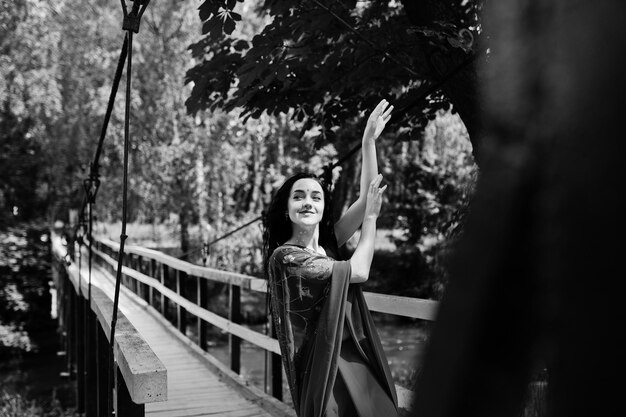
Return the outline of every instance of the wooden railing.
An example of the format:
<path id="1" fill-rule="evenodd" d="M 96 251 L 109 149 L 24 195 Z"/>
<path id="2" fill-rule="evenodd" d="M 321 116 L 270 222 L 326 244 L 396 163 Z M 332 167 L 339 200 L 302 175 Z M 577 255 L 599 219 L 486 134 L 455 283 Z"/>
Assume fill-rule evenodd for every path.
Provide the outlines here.
<path id="1" fill-rule="evenodd" d="M 114 349 L 113 390 L 109 389 L 109 365 L 111 321 L 113 309 L 113 301 L 100 288 L 93 286 L 89 289 L 88 276 L 84 267 L 81 272 L 76 262 L 72 262 L 66 246 L 62 244 L 59 235 L 52 234 L 53 262 L 53 277 L 57 295 L 57 309 L 60 329 L 64 337 L 67 371 L 68 376 L 76 379 L 77 412 L 89 417 L 108 415 L 109 404 L 113 404 L 114 415 L 128 417 L 144 417 L 146 403 L 167 400 L 167 373 L 163 364 L 125 316 L 119 311 L 116 326 Z M 91 304 L 89 298 L 89 291 L 91 291 Z"/>
<path id="2" fill-rule="evenodd" d="M 241 341 L 244 340 L 263 349 L 271 354 L 271 360 L 266 361 L 269 391 L 275 398 L 282 399 L 282 386 L 283 380 L 279 345 L 276 339 L 241 325 L 241 289 L 264 293 L 268 291 L 265 280 L 241 274 L 195 265 L 157 251 L 137 246 L 125 245 L 125 264 L 122 269 L 122 283 L 177 327 L 182 335 L 186 335 L 189 314 L 195 316 L 196 334 L 195 342 L 200 349 L 207 350 L 207 323 L 228 333 L 229 343 L 230 369 L 239 375 L 241 362 Z M 365 298 L 371 311 L 427 320 L 435 320 L 437 301 L 365 292 Z M 97 264 L 114 274 L 117 267 L 119 244 L 105 238 L 93 241 L 93 250 Z M 207 284 L 211 281 L 225 284 L 229 287 L 228 318 L 223 317 L 207 309 Z M 400 386 L 396 386 L 401 408 L 408 408 L 412 399 L 412 392 Z"/>

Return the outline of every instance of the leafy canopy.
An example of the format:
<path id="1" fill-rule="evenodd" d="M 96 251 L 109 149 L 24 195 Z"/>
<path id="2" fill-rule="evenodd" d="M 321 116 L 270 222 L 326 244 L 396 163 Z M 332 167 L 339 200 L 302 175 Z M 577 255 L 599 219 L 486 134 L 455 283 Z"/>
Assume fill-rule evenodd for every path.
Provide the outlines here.
<path id="1" fill-rule="evenodd" d="M 470 55 L 475 30 L 478 24 L 477 2 L 467 0 L 423 1 L 427 8 L 446 7 L 430 14 L 436 17 L 445 17 L 444 21 L 423 21 L 424 10 L 408 2 L 391 1 L 313 0 L 309 1 L 267 0 L 254 5 L 238 0 L 205 0 L 199 8 L 203 37 L 189 47 L 198 64 L 187 71 L 186 81 L 194 86 L 186 104 L 188 112 L 192 114 L 204 109 L 243 109 L 240 116 L 258 118 L 264 111 L 271 115 L 290 114 L 294 119 L 304 122 L 304 130 L 319 129 L 316 146 L 335 141 L 337 129 L 374 107 L 381 98 L 387 98 L 396 105 L 396 114 L 393 121 L 410 132 L 424 127 L 428 119 L 433 119 L 437 111 L 450 106 L 449 100 L 440 89 L 427 94 L 431 85 L 439 78 L 437 64 L 452 53 Z"/>

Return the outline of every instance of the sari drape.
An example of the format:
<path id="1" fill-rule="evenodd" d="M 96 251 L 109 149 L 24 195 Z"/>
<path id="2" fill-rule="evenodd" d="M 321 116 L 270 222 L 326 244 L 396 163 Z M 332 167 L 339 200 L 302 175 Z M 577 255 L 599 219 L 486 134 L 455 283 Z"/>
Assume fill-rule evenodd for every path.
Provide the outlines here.
<path id="1" fill-rule="evenodd" d="M 269 284 L 271 299 L 271 310 L 280 346 L 289 386 L 295 409 L 299 417 L 323 417 L 334 387 L 340 361 L 343 367 L 350 366 L 349 362 L 340 359 L 342 341 L 350 339 L 358 352 L 360 365 L 369 367 L 377 383 L 389 397 L 393 408 L 397 410 L 397 397 L 385 355 L 368 308 L 365 302 L 360 285 L 350 285 L 350 261 L 337 261 L 297 246 L 285 245 L 278 248 L 270 258 L 269 275 Z M 346 384 L 354 397 L 355 386 L 347 377 Z"/>

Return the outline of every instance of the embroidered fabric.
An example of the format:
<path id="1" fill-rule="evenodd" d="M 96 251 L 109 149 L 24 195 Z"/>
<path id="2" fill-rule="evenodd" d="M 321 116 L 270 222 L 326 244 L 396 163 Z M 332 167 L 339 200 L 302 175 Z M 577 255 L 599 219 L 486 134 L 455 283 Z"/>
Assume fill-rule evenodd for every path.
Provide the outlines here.
<path id="1" fill-rule="evenodd" d="M 347 342 L 346 347 L 352 346 L 357 355 L 341 373 L 355 405 L 362 405 L 369 411 L 357 413 L 363 416 L 370 416 L 375 404 L 383 402 L 387 404 L 386 410 L 395 410 L 397 406 L 395 390 L 381 343 L 363 296 L 360 285 L 349 285 L 350 261 L 337 261 L 305 248 L 293 245 L 283 245 L 276 249 L 270 258 L 268 273 L 271 299 L 271 311 L 296 412 L 301 417 L 322 417 L 335 400 L 343 400 L 334 397 L 333 389 L 341 360 L 340 356 L 350 353 L 344 349 L 343 342 Z M 381 394 L 365 398 L 357 387 L 362 379 L 371 373 L 369 393 L 377 392 Z M 397 415 L 392 412 L 384 412 L 388 416 Z M 356 379 L 349 375 L 359 375 Z"/>
<path id="2" fill-rule="evenodd" d="M 316 320 L 319 314 L 328 289 L 328 284 L 332 273 L 333 259 L 314 253 L 309 250 L 295 246 L 283 246 L 276 249 L 270 261 L 270 277 L 273 277 L 273 285 L 283 291 L 275 291 L 274 294 L 283 294 L 282 298 L 276 298 L 275 302 L 281 304 L 277 310 L 285 310 L 290 316 L 294 338 L 295 346 L 300 347 L 307 336 L 308 331 L 315 328 Z"/>
<path id="3" fill-rule="evenodd" d="M 318 415 L 317 412 L 309 413 L 311 406 L 317 410 L 321 409 L 330 395 L 336 373 L 337 356 L 341 342 L 349 277 L 349 262 L 339 262 L 305 248 L 293 245 L 283 245 L 276 249 L 270 258 L 268 271 L 271 299 L 271 311 L 281 349 L 283 362 L 296 411 L 301 416 L 307 415 Z M 332 280 L 333 272 L 344 271 L 342 278 Z M 308 392 L 311 387 L 316 387 L 314 393 Z"/>

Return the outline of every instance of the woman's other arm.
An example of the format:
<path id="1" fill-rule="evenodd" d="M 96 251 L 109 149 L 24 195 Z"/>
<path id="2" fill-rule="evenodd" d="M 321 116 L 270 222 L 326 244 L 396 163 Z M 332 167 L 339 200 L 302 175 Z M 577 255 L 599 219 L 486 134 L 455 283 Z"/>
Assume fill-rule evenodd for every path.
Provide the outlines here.
<path id="1" fill-rule="evenodd" d="M 371 181 L 366 198 L 366 203 L 359 242 L 350 260 L 351 270 L 350 283 L 362 283 L 367 281 L 373 256 L 376 231 L 376 221 L 379 214 L 382 202 L 382 196 L 387 186 L 379 187 L 383 176 L 379 174 Z"/>
<path id="2" fill-rule="evenodd" d="M 363 136 L 362 149 L 362 164 L 360 182 L 360 190 L 359 197 L 356 202 L 352 204 L 346 212 L 335 225 L 335 233 L 339 247 L 344 245 L 356 231 L 364 220 L 364 216 L 366 205 L 366 193 L 371 182 L 378 174 L 377 160 L 375 142 L 382 132 L 386 124 L 389 120 L 393 106 L 383 99 L 378 104 L 369 116 Z"/>

